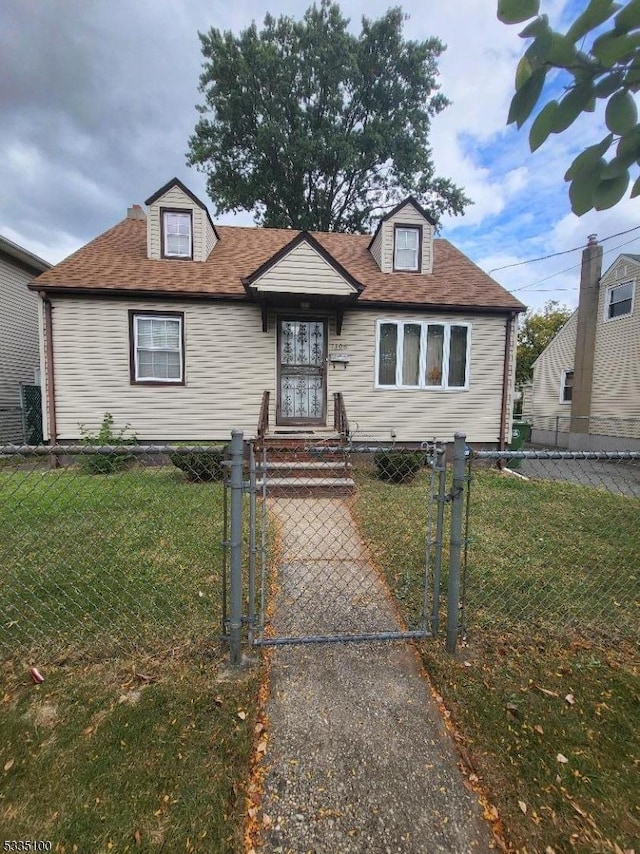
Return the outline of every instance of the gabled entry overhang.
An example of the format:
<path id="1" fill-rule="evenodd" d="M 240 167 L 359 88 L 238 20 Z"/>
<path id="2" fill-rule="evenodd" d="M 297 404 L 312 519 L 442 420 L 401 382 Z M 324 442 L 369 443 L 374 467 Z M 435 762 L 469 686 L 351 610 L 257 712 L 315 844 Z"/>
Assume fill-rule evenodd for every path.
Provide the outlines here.
<path id="1" fill-rule="evenodd" d="M 340 334 L 344 309 L 356 303 L 363 287 L 346 269 L 329 254 L 309 232 L 303 231 L 242 281 L 250 298 L 260 303 L 262 310 L 262 329 L 266 333 L 268 309 L 276 307 L 294 309 L 328 309 L 336 311 L 336 332 Z"/>

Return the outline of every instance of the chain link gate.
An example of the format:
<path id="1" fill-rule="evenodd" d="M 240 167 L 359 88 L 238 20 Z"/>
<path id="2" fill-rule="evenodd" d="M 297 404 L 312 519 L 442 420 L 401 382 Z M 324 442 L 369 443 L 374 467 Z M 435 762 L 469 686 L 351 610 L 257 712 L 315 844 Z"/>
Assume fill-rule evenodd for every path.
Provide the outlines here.
<path id="1" fill-rule="evenodd" d="M 441 592 L 447 503 L 458 504 L 462 520 L 462 490 L 454 485 L 448 493 L 445 449 L 430 442 L 413 455 L 399 450 L 344 442 L 319 442 L 308 437 L 244 443 L 240 434 L 234 432 L 227 467 L 225 509 L 225 556 L 223 560 L 224 631 L 232 643 L 232 661 L 238 658 L 241 633 L 245 630 L 253 646 L 423 638 L 435 637 L 440 628 Z M 407 525 L 424 525 L 424 558 L 417 572 L 400 571 L 392 588 L 358 526 L 356 492 L 358 482 L 375 477 L 389 481 L 389 498 L 393 501 L 393 481 L 402 480 L 407 459 L 415 470 L 427 468 L 419 484 L 424 490 L 424 513 L 421 519 L 407 518 Z M 398 471 L 380 471 L 380 460 L 403 463 Z M 461 531 L 456 541 L 452 539 L 449 553 L 460 555 Z M 458 632 L 458 609 L 454 607 L 455 627 L 447 626 L 448 631 Z M 457 575 L 457 590 L 448 592 L 458 600 L 460 579 Z"/>

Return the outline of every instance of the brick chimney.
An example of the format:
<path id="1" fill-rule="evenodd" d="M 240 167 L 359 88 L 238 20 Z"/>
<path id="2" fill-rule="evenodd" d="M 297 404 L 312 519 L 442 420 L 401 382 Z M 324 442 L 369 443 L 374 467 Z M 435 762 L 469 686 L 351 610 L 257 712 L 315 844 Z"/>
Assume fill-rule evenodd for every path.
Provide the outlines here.
<path id="1" fill-rule="evenodd" d="M 127 219 L 146 220 L 146 215 L 144 211 L 140 205 L 136 204 L 132 204 L 127 211 Z"/>
<path id="2" fill-rule="evenodd" d="M 602 270 L 603 248 L 598 243 L 596 234 L 588 235 L 588 242 L 582 253 L 582 264 L 578 307 L 571 414 L 571 433 L 588 433 L 591 410 L 592 386 L 599 298 L 599 287 Z"/>

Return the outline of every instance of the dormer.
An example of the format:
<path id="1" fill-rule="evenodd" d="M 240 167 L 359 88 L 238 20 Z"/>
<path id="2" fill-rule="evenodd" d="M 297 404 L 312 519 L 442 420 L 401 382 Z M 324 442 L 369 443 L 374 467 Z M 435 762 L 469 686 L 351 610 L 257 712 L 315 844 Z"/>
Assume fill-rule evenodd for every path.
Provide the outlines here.
<path id="1" fill-rule="evenodd" d="M 144 202 L 148 206 L 147 227 L 147 251 L 149 259 L 190 260 L 201 262 L 206 261 L 219 237 L 205 205 L 177 178 L 173 178 Z"/>
<path id="2" fill-rule="evenodd" d="M 435 227 L 435 221 L 419 204 L 413 197 L 409 197 L 382 218 L 368 248 L 382 272 L 389 273 L 419 273 L 428 274 L 432 273 L 433 259 L 433 239 Z"/>

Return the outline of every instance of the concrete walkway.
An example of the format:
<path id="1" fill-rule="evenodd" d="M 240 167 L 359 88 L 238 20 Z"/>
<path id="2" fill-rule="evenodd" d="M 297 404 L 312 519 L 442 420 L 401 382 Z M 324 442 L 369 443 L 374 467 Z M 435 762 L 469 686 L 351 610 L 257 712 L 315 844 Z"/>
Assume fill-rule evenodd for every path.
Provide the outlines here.
<path id="1" fill-rule="evenodd" d="M 491 833 L 475 796 L 465 787 L 452 743 L 412 649 L 401 642 L 277 647 L 273 649 L 270 698 L 267 705 L 270 731 L 263 811 L 273 822 L 265 834 L 265 852 L 326 854 L 420 854 L 484 852 L 491 848 Z M 269 508 L 280 527 L 282 552 L 278 596 L 272 621 L 278 635 L 339 630 L 343 633 L 399 629 L 386 589 L 368 558 L 345 501 L 338 499 L 281 499 L 269 499 Z"/>

